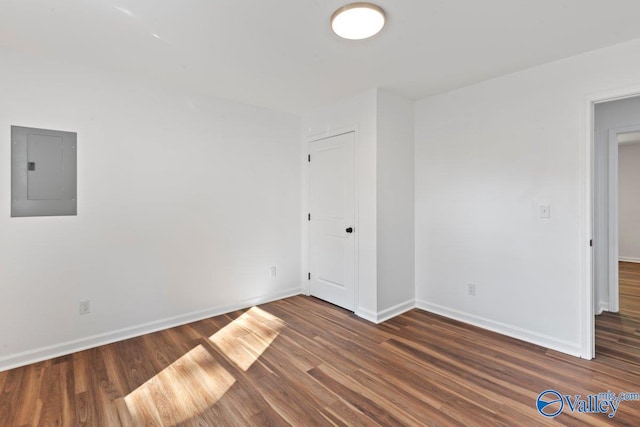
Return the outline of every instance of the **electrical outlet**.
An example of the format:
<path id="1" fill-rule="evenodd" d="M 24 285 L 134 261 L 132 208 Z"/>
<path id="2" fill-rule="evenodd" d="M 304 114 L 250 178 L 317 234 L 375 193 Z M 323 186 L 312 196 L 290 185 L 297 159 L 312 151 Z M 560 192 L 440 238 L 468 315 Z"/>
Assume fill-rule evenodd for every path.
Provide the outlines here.
<path id="1" fill-rule="evenodd" d="M 90 312 L 90 300 L 86 299 L 84 300 L 80 300 L 79 303 L 79 314 L 89 314 Z"/>
<path id="2" fill-rule="evenodd" d="M 270 277 L 276 277 L 276 267 L 271 267 L 270 270 Z"/>
<path id="3" fill-rule="evenodd" d="M 467 291 L 468 295 L 471 296 L 476 296 L 476 285 L 474 284 L 468 284 Z"/>

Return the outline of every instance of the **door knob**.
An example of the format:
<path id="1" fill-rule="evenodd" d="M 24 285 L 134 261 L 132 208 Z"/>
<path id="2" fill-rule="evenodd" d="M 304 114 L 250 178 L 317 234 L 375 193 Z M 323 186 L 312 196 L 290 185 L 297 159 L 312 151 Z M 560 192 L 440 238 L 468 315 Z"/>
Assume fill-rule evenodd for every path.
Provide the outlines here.
<path id="1" fill-rule="evenodd" d="M 351 227 L 349 227 L 345 229 L 346 233 L 353 233 L 353 228 Z"/>

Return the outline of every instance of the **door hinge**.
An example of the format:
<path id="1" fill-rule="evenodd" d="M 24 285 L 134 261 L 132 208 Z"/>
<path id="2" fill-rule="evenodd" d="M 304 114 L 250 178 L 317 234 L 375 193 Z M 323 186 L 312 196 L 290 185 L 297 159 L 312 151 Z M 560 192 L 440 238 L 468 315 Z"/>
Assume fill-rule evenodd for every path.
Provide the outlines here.
<path id="1" fill-rule="evenodd" d="M 308 280 L 312 279 L 311 278 L 311 274 L 309 271 L 308 276 Z"/>
<path id="2" fill-rule="evenodd" d="M 308 162 L 312 161 L 311 160 L 311 156 L 312 155 L 308 154 Z"/>
<path id="3" fill-rule="evenodd" d="M 312 220 L 311 219 L 311 215 L 309 212 L 308 217 L 308 221 Z"/>
<path id="4" fill-rule="evenodd" d="M 590 247 L 593 247 L 593 239 L 591 239 L 590 242 Z"/>

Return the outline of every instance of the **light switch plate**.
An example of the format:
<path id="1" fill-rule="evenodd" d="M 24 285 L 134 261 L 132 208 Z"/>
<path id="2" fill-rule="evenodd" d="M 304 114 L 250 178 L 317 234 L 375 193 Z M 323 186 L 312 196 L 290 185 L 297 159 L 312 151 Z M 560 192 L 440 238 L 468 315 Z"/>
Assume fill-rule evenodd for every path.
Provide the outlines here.
<path id="1" fill-rule="evenodd" d="M 539 210 L 540 214 L 540 218 L 547 219 L 551 218 L 550 217 L 550 205 L 540 205 L 540 209 Z"/>

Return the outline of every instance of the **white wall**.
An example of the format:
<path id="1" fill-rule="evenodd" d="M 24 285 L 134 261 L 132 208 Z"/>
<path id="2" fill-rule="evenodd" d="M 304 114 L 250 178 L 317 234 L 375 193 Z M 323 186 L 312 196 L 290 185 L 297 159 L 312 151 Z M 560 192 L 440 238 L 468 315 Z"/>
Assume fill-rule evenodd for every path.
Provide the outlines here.
<path id="1" fill-rule="evenodd" d="M 301 201 L 299 149 L 300 119 L 290 115 L 160 87 L 125 77 L 0 51 L 0 157 L 4 166 L 0 170 L 0 370 L 29 361 L 215 314 L 223 311 L 300 292 L 300 224 L 298 214 Z M 10 218 L 10 124 L 78 132 L 78 217 Z M 78 315 L 78 300 L 89 297 L 93 313 L 83 316 Z M 277 277 L 269 278 L 269 267 L 277 266 Z"/>
<path id="2" fill-rule="evenodd" d="M 582 339 L 584 331 L 581 320 L 586 319 L 583 295 L 586 291 L 585 230 L 589 213 L 585 202 L 588 117 L 584 115 L 591 97 L 615 91 L 637 91 L 640 87 L 640 41 L 633 41 L 520 72 L 419 101 L 416 108 L 416 297 L 421 307 L 576 355 L 586 352 Z M 538 205 L 551 204 L 551 219 L 543 220 L 538 217 Z M 467 296 L 466 287 L 470 283 L 477 284 L 477 297 Z"/>
<path id="3" fill-rule="evenodd" d="M 620 259 L 635 262 L 640 262 L 640 144 L 624 144 L 619 146 L 619 176 L 618 180 L 619 204 L 619 253 Z"/>
<path id="4" fill-rule="evenodd" d="M 396 95 L 386 90 L 378 90 L 377 110 L 377 261 L 378 313 L 383 318 L 414 307 L 415 298 L 414 205 L 414 105 L 412 101 Z"/>
<path id="5" fill-rule="evenodd" d="M 358 251 L 357 255 L 358 261 L 357 279 L 358 283 L 356 314 L 369 319 L 373 318 L 377 312 L 377 247 L 376 226 L 377 222 L 376 201 L 376 157 L 377 129 L 376 124 L 377 102 L 377 90 L 373 89 L 355 96 L 315 110 L 304 115 L 302 119 L 303 139 L 303 151 L 308 152 L 308 142 L 315 137 L 320 137 L 342 129 L 356 129 L 356 148 L 357 212 L 355 225 Z M 304 192 L 303 199 L 308 198 L 308 194 Z M 303 208 L 303 214 L 309 211 Z M 307 253 L 304 247 L 303 252 Z"/>

